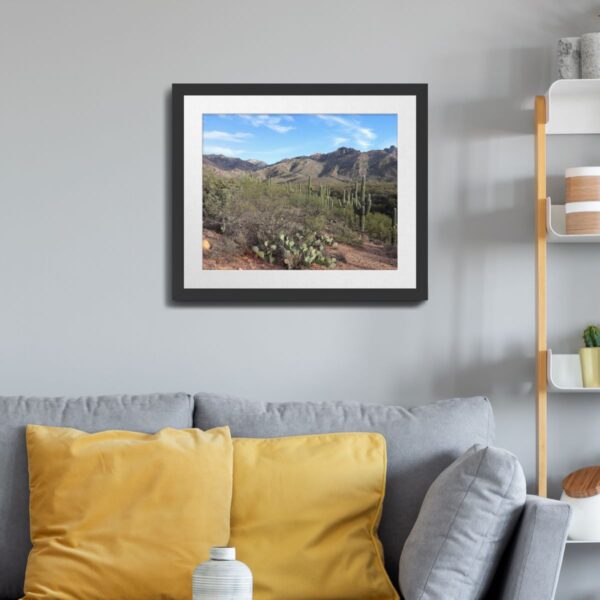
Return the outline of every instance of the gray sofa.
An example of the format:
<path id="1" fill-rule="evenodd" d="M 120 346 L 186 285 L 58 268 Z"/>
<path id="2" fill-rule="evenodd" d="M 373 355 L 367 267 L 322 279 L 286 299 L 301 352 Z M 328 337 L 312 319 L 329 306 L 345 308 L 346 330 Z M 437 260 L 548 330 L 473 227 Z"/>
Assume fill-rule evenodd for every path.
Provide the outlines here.
<path id="1" fill-rule="evenodd" d="M 378 431 L 386 437 L 388 449 L 388 477 L 380 533 L 385 552 L 386 566 L 393 582 L 397 585 L 399 557 L 404 543 L 417 516 L 423 498 L 430 484 L 444 468 L 475 443 L 490 445 L 494 442 L 494 421 L 490 402 L 484 398 L 452 399 L 412 409 L 368 404 L 312 403 L 267 404 L 205 394 L 164 394 L 158 395 L 49 398 L 0 397 L 0 599 L 15 600 L 21 596 L 25 567 L 30 546 L 28 526 L 28 478 L 24 430 L 28 423 L 72 427 L 90 432 L 113 429 L 153 432 L 165 427 L 185 428 L 194 426 L 204 429 L 227 424 L 235 437 L 271 437 L 305 433 L 317 433 L 341 431 Z M 568 506 L 560 502 L 529 496 L 518 527 L 487 596 L 488 600 L 550 600 L 554 597 L 570 515 Z"/>

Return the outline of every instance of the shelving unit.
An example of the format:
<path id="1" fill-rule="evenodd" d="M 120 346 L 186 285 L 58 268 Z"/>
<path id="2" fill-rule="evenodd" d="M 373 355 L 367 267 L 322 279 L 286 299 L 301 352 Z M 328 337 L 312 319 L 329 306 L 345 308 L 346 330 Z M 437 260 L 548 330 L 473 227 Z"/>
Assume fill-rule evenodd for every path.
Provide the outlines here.
<path id="1" fill-rule="evenodd" d="M 568 235 L 566 231 L 564 205 L 553 205 L 547 194 L 547 171 L 546 152 L 548 135 L 575 134 L 600 134 L 600 80 L 560 80 L 551 85 L 545 96 L 537 96 L 535 102 L 536 198 L 536 393 L 537 473 L 538 495 L 547 497 L 547 457 L 548 439 L 547 435 L 548 393 L 591 394 L 600 394 L 600 388 L 583 388 L 578 354 L 554 354 L 547 345 L 547 243 L 600 243 L 600 235 Z M 596 542 L 579 542 L 569 541 L 569 543 L 600 543 Z"/>

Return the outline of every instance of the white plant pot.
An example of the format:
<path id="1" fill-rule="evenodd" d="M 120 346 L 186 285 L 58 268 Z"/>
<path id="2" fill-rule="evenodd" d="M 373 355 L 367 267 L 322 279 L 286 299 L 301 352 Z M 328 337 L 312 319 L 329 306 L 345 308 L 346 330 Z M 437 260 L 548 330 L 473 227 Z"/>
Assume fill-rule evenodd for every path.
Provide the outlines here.
<path id="1" fill-rule="evenodd" d="M 600 495 L 584 498 L 572 498 L 564 492 L 561 497 L 561 501 L 565 502 L 571 506 L 572 510 L 572 518 L 568 533 L 569 539 L 580 541 L 600 541 Z"/>

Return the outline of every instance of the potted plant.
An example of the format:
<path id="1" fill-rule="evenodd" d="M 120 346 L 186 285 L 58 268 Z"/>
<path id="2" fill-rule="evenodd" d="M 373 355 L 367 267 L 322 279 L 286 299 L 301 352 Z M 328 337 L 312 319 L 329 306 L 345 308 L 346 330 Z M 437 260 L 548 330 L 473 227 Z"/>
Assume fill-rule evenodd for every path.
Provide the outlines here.
<path id="1" fill-rule="evenodd" d="M 588 326 L 583 333 L 583 339 L 585 343 L 585 347 L 580 350 L 580 356 L 583 384 L 585 388 L 596 387 L 600 387 L 600 328 L 593 326 Z"/>

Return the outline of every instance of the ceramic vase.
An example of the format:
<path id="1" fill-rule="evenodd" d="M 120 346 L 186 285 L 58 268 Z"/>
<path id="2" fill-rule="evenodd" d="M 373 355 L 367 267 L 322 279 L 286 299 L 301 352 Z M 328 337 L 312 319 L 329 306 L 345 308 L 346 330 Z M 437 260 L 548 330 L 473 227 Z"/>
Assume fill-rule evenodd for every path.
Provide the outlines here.
<path id="1" fill-rule="evenodd" d="M 193 600 L 252 600 L 253 581 L 252 574 L 248 566 L 241 562 L 236 560 L 236 548 L 214 547 L 210 551 L 210 559 L 196 568 L 193 574 L 192 582 Z"/>
<path id="2" fill-rule="evenodd" d="M 568 532 L 569 539 L 573 540 L 582 541 L 596 542 L 600 540 L 600 495 L 584 498 L 572 498 L 563 491 L 561 501 L 570 505 L 572 510 L 572 516 Z"/>
<path id="3" fill-rule="evenodd" d="M 567 37 L 559 40 L 558 45 L 558 71 L 560 79 L 576 79 L 581 78 L 581 38 L 577 37 Z"/>
<path id="4" fill-rule="evenodd" d="M 586 79 L 595 79 L 600 78 L 600 32 L 583 34 L 581 41 L 582 78 Z"/>

